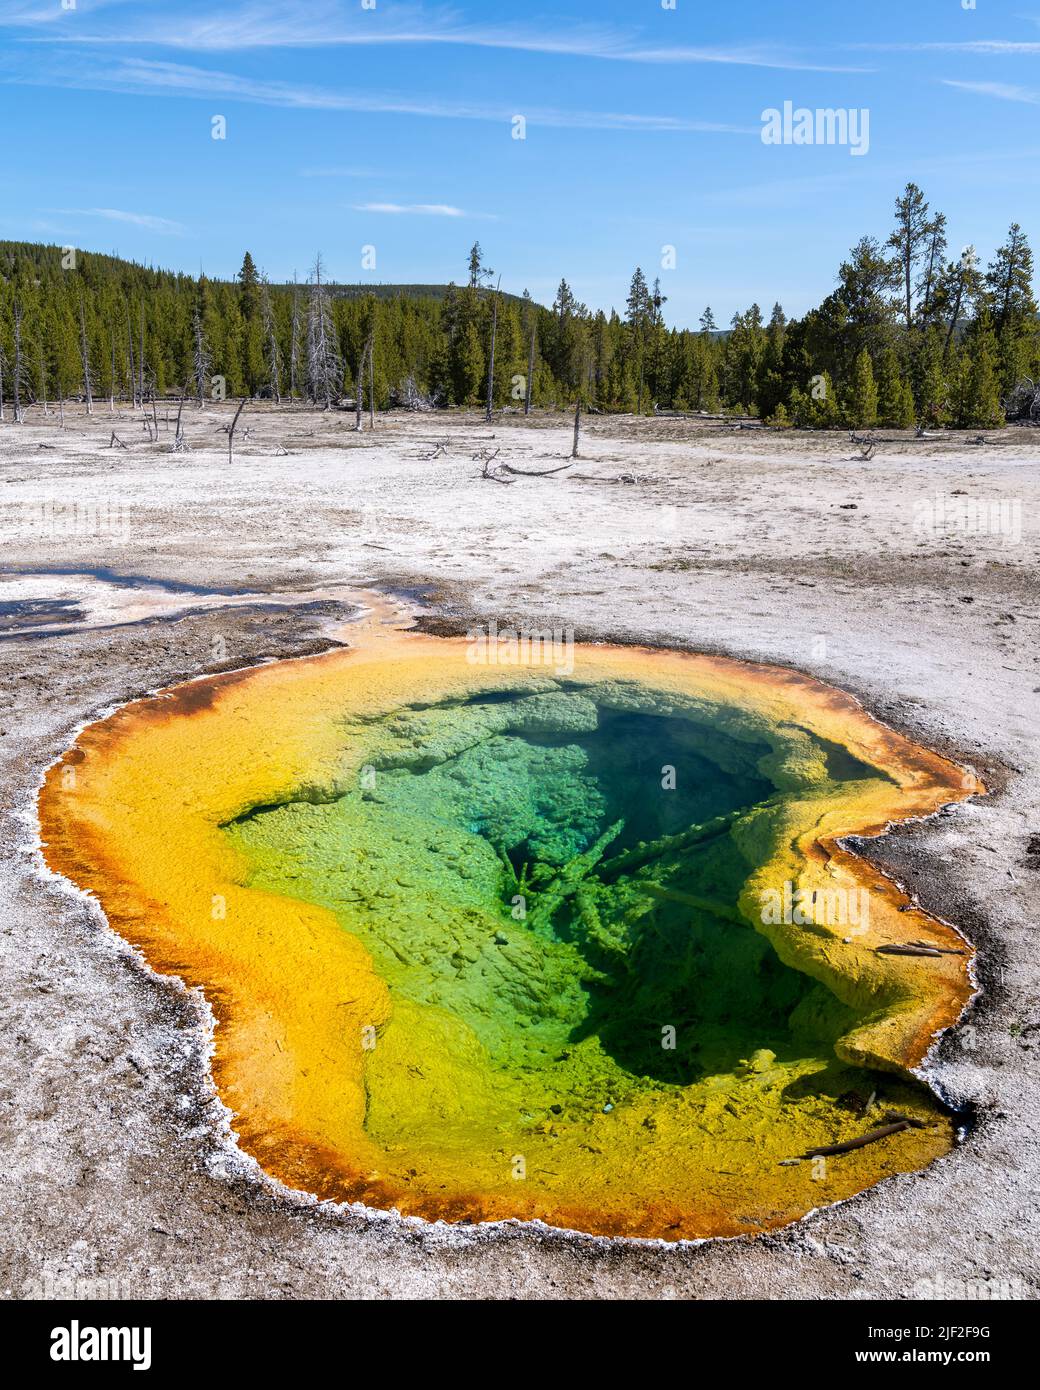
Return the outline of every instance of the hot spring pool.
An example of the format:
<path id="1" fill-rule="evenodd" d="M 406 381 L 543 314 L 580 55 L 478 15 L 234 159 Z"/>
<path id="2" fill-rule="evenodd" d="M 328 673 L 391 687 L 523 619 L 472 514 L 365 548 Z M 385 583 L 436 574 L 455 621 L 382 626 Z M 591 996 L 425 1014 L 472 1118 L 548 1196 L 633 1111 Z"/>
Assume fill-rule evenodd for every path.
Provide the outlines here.
<path id="1" fill-rule="evenodd" d="M 942 1155 L 953 1143 L 952 1119 L 910 1071 L 971 995 L 964 941 L 944 925 L 907 906 L 896 888 L 836 842 L 926 812 L 977 789 L 960 769 L 872 721 L 850 697 L 790 672 L 671 652 L 579 646 L 572 671 L 474 664 L 464 640 L 394 633 L 351 650 L 193 683 L 129 706 L 88 729 L 45 781 L 40 812 L 48 863 L 98 896 L 112 926 L 142 949 L 151 966 L 202 987 L 218 1019 L 213 1075 L 242 1144 L 270 1174 L 321 1196 L 456 1222 L 518 1217 L 601 1234 L 686 1238 L 764 1230 Z M 802 1155 L 864 1135 L 894 1112 L 912 1123 L 875 1143 L 823 1159 Z M 877 950 L 927 940 L 945 953 L 922 958 Z"/>

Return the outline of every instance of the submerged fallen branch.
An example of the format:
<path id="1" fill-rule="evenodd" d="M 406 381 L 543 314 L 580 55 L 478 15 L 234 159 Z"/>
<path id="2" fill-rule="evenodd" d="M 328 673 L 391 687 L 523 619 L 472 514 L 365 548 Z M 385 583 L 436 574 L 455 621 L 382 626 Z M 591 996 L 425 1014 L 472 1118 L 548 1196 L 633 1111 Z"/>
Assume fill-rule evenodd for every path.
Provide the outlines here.
<path id="1" fill-rule="evenodd" d="M 589 849 L 570 860 L 544 887 L 539 889 L 536 902 L 528 914 L 528 925 L 533 931 L 548 926 L 557 907 L 568 897 L 576 892 L 588 875 L 600 861 L 606 849 L 624 829 L 624 820 L 619 820 L 607 828 Z"/>
<path id="2" fill-rule="evenodd" d="M 725 834 L 750 808 L 741 808 L 675 834 L 664 836 L 649 842 L 642 842 L 633 848 L 600 864 L 599 877 L 604 878 L 635 869 L 667 853 L 673 853 Z"/>
<path id="3" fill-rule="evenodd" d="M 748 926 L 744 918 L 722 901 L 691 894 L 681 890 L 671 889 L 649 880 L 635 879 L 632 884 L 636 889 L 660 900 L 680 903 L 684 906 L 696 909 L 724 921 L 740 926 Z"/>
<path id="4" fill-rule="evenodd" d="M 806 1159 L 839 1155 L 854 1151 L 909 1128 L 926 1128 L 923 1121 L 894 1112 L 888 1112 L 883 1119 L 887 1122 L 854 1139 L 833 1145 L 813 1147 L 801 1156 Z"/>
<path id="5" fill-rule="evenodd" d="M 919 941 L 904 943 L 896 943 L 886 944 L 875 948 L 876 953 L 912 956 L 919 957 L 937 957 L 945 954 L 956 955 L 963 955 L 964 951 L 959 948 L 952 948 L 940 947 L 933 944 Z"/>

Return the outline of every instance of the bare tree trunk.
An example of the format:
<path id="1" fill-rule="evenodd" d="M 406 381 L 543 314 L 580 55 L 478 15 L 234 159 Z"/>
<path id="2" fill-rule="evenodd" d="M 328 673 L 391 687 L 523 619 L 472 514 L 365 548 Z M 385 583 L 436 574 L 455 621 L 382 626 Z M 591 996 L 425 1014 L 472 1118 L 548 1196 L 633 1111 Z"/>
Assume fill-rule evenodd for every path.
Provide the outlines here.
<path id="1" fill-rule="evenodd" d="M 139 347 L 138 362 L 140 402 L 143 408 L 145 398 L 145 356 L 144 352 L 145 336 L 145 321 L 143 301 L 140 306 L 139 321 Z"/>
<path id="2" fill-rule="evenodd" d="M 205 338 L 201 314 L 196 304 L 193 320 L 193 378 L 196 390 L 197 405 L 200 409 L 204 408 L 204 393 L 211 363 L 208 349 Z"/>
<path id="3" fill-rule="evenodd" d="M 573 444 L 571 458 L 579 458 L 580 425 L 581 415 L 581 400 L 579 399 L 576 404 L 574 423 Z"/>
<path id="4" fill-rule="evenodd" d="M 65 427 L 64 406 L 64 388 L 59 377 L 59 425 L 63 431 Z"/>
<path id="5" fill-rule="evenodd" d="M 535 337 L 536 330 L 534 322 L 532 323 L 529 346 L 528 361 L 528 370 L 526 383 L 524 412 L 525 416 L 530 415 L 533 391 L 533 378 L 536 346 Z"/>
<path id="6" fill-rule="evenodd" d="M 299 338 L 299 295 L 294 272 L 294 282 L 292 310 L 290 350 L 290 405 L 294 401 L 297 395 L 298 387 L 297 375 L 298 371 Z"/>
<path id="7" fill-rule="evenodd" d="M 128 327 L 129 371 L 129 383 L 131 390 L 132 407 L 136 410 L 138 403 L 132 326 L 128 312 L 127 323 Z"/>
<path id="8" fill-rule="evenodd" d="M 80 343 L 82 371 L 86 409 L 88 416 L 92 415 L 93 409 L 90 363 L 86 336 L 84 303 L 81 296 L 80 301 Z"/>
<path id="9" fill-rule="evenodd" d="M 114 333 L 110 333 L 110 343 L 111 355 L 110 368 L 110 391 L 109 396 L 110 414 L 114 414 L 115 376 L 116 374 L 116 358 L 115 337 Z"/>
<path id="10" fill-rule="evenodd" d="M 20 303 L 16 300 L 13 307 L 14 321 L 14 343 L 15 355 L 13 377 L 14 405 L 14 420 L 16 424 L 22 422 L 23 418 L 21 403 L 22 363 L 21 338 L 22 310 Z"/>
<path id="11" fill-rule="evenodd" d="M 42 408 L 45 418 L 49 418 L 49 406 L 47 396 L 47 373 L 41 344 L 38 349 L 38 362 L 37 366 L 38 378 Z"/>
<path id="12" fill-rule="evenodd" d="M 243 397 L 228 430 L 228 452 L 229 464 L 233 463 L 233 440 L 235 431 L 238 421 L 246 402 L 246 398 Z"/>
<path id="13" fill-rule="evenodd" d="M 370 429 L 374 431 L 375 423 L 375 402 L 374 379 L 374 336 L 369 340 L 368 356 L 369 400 L 369 407 Z"/>
<path id="14" fill-rule="evenodd" d="M 333 407 L 333 395 L 338 401 L 343 379 L 342 364 L 335 335 L 335 327 L 328 292 L 321 279 L 322 265 L 319 254 L 313 270 L 307 324 L 307 373 L 309 394 L 314 403 L 324 399 L 324 409 L 329 412 Z"/>
<path id="15" fill-rule="evenodd" d="M 356 415 L 355 430 L 360 433 L 363 429 L 363 413 L 364 377 L 366 366 L 366 359 L 368 346 L 367 341 L 363 348 L 357 371 L 356 382 Z"/>
<path id="16" fill-rule="evenodd" d="M 266 339 L 267 363 L 273 400 L 277 406 L 281 399 L 280 380 L 280 356 L 275 328 L 274 315 L 268 284 L 265 276 L 261 288 L 261 310 L 262 324 Z"/>
<path id="17" fill-rule="evenodd" d="M 958 286 L 954 304 L 949 322 L 944 345 L 943 362 L 947 362 L 952 341 L 960 313 L 963 294 L 963 277 L 958 282 Z"/>
<path id="18" fill-rule="evenodd" d="M 493 418 L 494 377 L 497 329 L 498 299 L 498 288 L 496 288 L 493 299 L 492 319 L 486 405 L 486 420 L 489 424 Z"/>
<path id="19" fill-rule="evenodd" d="M 181 392 L 175 427 L 175 435 L 174 446 L 175 450 L 179 450 L 183 444 L 183 439 L 181 427 L 181 422 L 182 414 L 187 388 L 185 384 L 185 387 Z"/>

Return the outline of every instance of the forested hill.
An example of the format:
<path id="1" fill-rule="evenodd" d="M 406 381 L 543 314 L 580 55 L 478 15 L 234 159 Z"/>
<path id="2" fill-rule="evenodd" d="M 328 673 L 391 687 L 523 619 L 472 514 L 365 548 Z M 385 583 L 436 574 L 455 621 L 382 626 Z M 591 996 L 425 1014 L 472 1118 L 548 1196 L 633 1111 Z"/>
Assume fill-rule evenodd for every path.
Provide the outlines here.
<path id="1" fill-rule="evenodd" d="M 352 394 L 362 360 L 379 409 L 395 404 L 475 405 L 486 401 L 489 382 L 495 407 L 522 404 L 529 388 L 533 404 L 566 406 L 579 399 L 606 411 L 649 412 L 655 408 L 757 414 L 781 424 L 909 427 L 914 424 L 990 427 L 1040 407 L 1040 348 L 1031 248 L 1018 223 L 984 267 L 971 247 L 951 258 L 944 214 L 932 210 L 915 184 L 896 198 L 894 224 L 886 240 L 863 236 L 836 270 L 836 289 L 800 319 L 789 321 L 778 303 L 767 318 L 756 303 L 734 315 L 724 332 L 706 308 L 698 330 L 668 328 L 665 311 L 670 270 L 650 284 L 637 268 L 622 311 L 590 310 L 561 279 L 552 307 L 495 291 L 479 245 L 473 247 L 460 285 L 329 285 L 319 258 L 303 284 L 269 285 L 246 252 L 239 275 L 230 283 L 148 268 L 113 257 L 27 243 L 0 242 L 0 398 L 16 415 L 34 401 L 83 396 L 139 399 L 170 393 L 291 396 L 326 406 Z"/>

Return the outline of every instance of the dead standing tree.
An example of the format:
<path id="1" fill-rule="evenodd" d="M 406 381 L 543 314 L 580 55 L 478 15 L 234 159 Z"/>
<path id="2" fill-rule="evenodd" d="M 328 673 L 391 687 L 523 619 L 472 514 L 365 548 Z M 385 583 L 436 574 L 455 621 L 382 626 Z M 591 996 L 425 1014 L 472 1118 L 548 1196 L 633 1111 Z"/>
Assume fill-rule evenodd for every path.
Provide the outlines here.
<path id="1" fill-rule="evenodd" d="M 579 456 L 580 428 L 582 404 L 580 397 L 576 404 L 574 422 L 573 442 L 571 454 L 571 459 L 577 459 Z"/>
<path id="2" fill-rule="evenodd" d="M 143 409 L 145 398 L 145 313 L 143 300 L 139 310 L 139 345 L 138 360 L 139 392 L 140 402 Z"/>
<path id="3" fill-rule="evenodd" d="M 187 392 L 187 386 L 181 391 L 175 425 L 175 436 L 172 448 L 174 452 L 179 452 L 188 448 L 187 443 L 182 431 L 182 415 L 184 403 Z"/>
<path id="4" fill-rule="evenodd" d="M 536 353 L 536 337 L 537 317 L 533 302 L 528 291 L 525 288 L 523 300 L 524 311 L 523 318 L 523 326 L 527 333 L 528 344 L 527 372 L 525 381 L 524 402 L 524 415 L 528 416 L 531 410 L 533 395 L 533 381 Z"/>
<path id="5" fill-rule="evenodd" d="M 241 401 L 230 425 L 222 427 L 226 430 L 228 437 L 228 457 L 229 465 L 233 463 L 233 446 L 235 431 L 240 417 L 246 403 L 246 399 L 244 396 Z"/>
<path id="6" fill-rule="evenodd" d="M 266 363 L 272 397 L 276 405 L 281 402 L 280 377 L 280 353 L 277 337 L 268 281 L 265 276 L 261 283 L 261 319 L 265 342 Z"/>
<path id="7" fill-rule="evenodd" d="M 14 413 L 14 423 L 20 423 L 24 420 L 21 403 L 22 374 L 23 370 L 21 334 L 23 315 L 22 305 L 16 299 L 13 306 L 14 338 L 13 395 Z"/>
<path id="8" fill-rule="evenodd" d="M 492 312 L 486 406 L 486 421 L 491 424 L 493 417 L 494 379 L 496 347 L 499 292 L 501 280 L 500 276 L 492 298 Z"/>
<path id="9" fill-rule="evenodd" d="M 375 423 L 375 393 L 374 370 L 374 331 L 373 329 L 368 351 L 369 402 L 370 429 L 374 431 Z"/>
<path id="10" fill-rule="evenodd" d="M 533 318 L 530 331 L 528 361 L 528 370 L 525 388 L 524 415 L 528 416 L 531 410 L 533 389 L 533 379 L 535 362 L 536 342 L 536 328 Z"/>
<path id="11" fill-rule="evenodd" d="M 309 397 L 314 404 L 322 403 L 324 410 L 331 410 L 339 395 L 339 387 L 342 380 L 342 364 L 337 344 L 328 291 L 322 280 L 322 262 L 319 254 L 312 272 L 307 321 L 307 380 Z"/>
<path id="12" fill-rule="evenodd" d="M 296 276 L 294 271 L 290 341 L 289 372 L 289 394 L 290 406 L 294 403 L 298 394 L 299 380 L 300 321 L 299 308 L 299 294 Z"/>
<path id="13" fill-rule="evenodd" d="M 127 314 L 128 354 L 129 382 L 131 395 L 132 408 L 136 409 L 138 404 L 132 324 L 128 307 Z"/>
<path id="14" fill-rule="evenodd" d="M 204 406 L 206 385 L 208 381 L 211 364 L 211 359 L 205 337 L 200 309 L 197 303 L 193 314 L 192 333 L 193 341 L 191 382 L 195 389 L 197 405 L 201 410 Z M 141 401 L 143 405 L 143 372 L 142 374 Z"/>
<path id="15" fill-rule="evenodd" d="M 84 302 L 81 295 L 79 306 L 80 336 L 80 349 L 84 397 L 88 416 L 93 414 L 93 406 L 91 370 L 86 330 Z"/>

